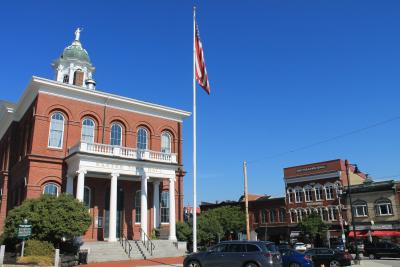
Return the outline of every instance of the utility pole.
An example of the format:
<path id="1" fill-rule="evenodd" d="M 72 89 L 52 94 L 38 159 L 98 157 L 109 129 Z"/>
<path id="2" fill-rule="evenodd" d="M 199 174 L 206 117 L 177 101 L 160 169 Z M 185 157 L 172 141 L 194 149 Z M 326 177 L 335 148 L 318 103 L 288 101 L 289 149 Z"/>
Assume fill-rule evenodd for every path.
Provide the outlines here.
<path id="1" fill-rule="evenodd" d="M 244 189 L 245 205 L 246 223 L 246 236 L 247 240 L 250 240 L 250 229 L 249 220 L 248 203 L 248 197 L 247 180 L 247 166 L 246 161 L 243 162 L 244 180 Z"/>

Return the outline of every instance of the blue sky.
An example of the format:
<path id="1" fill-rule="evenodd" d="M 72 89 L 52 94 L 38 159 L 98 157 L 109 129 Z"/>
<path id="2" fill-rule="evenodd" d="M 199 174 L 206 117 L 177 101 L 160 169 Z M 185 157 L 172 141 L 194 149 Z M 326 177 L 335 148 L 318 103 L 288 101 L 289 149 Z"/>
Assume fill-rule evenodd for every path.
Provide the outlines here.
<path id="1" fill-rule="evenodd" d="M 277 196 L 284 194 L 283 167 L 345 157 L 378 180 L 399 177 L 400 119 L 328 142 L 281 156 L 272 156 L 362 128 L 400 115 L 400 1 L 339 0 L 331 1 L 239 1 L 198 1 L 198 19 L 212 91 L 210 97 L 199 88 L 198 95 L 198 201 L 212 201 L 239 198 L 243 191 L 242 161 L 248 160 L 249 192 Z M 67 4 L 56 1 L 16 1 L 4 1 L 0 10 L 1 40 L 0 99 L 17 102 L 32 75 L 54 78 L 50 64 L 73 39 L 73 31 L 79 26 L 84 28 L 80 38 L 97 69 L 94 76 L 99 90 L 188 110 L 192 109 L 192 1 L 78 1 Z M 184 121 L 184 164 L 188 173 L 185 180 L 185 204 L 192 203 L 192 119 Z"/>

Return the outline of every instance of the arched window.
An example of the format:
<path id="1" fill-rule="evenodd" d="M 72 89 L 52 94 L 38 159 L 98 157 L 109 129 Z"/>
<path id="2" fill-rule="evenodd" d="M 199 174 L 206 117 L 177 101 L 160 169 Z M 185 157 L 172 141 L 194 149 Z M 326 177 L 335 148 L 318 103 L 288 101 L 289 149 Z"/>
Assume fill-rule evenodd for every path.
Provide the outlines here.
<path id="1" fill-rule="evenodd" d="M 329 183 L 325 185 L 326 199 L 327 200 L 333 200 L 334 198 L 334 188 L 333 184 L 329 184 Z"/>
<path id="2" fill-rule="evenodd" d="M 135 196 L 135 209 L 136 213 L 135 218 L 135 223 L 140 223 L 141 221 L 141 190 L 137 190 Z"/>
<path id="3" fill-rule="evenodd" d="M 276 213 L 275 209 L 271 209 L 270 212 L 270 223 L 275 223 L 276 219 Z"/>
<path id="4" fill-rule="evenodd" d="M 313 199 L 312 194 L 313 196 L 312 187 L 308 185 L 304 187 L 305 199 L 306 202 L 311 202 Z"/>
<path id="5" fill-rule="evenodd" d="M 286 210 L 284 208 L 280 208 L 279 211 L 279 221 L 281 222 L 285 222 L 286 218 Z"/>
<path id="6" fill-rule="evenodd" d="M 87 186 L 85 186 L 84 189 L 84 197 L 83 202 L 85 206 L 85 207 L 89 209 L 91 204 L 91 189 Z"/>
<path id="7" fill-rule="evenodd" d="M 289 188 L 288 187 L 287 192 L 288 202 L 291 203 L 292 201 L 292 199 L 293 189 Z"/>
<path id="8" fill-rule="evenodd" d="M 368 207 L 367 202 L 360 200 L 358 200 L 353 203 L 354 216 L 357 217 L 367 217 L 368 215 Z"/>
<path id="9" fill-rule="evenodd" d="M 90 143 L 94 143 L 95 124 L 93 120 L 89 118 L 85 118 L 82 123 L 82 127 L 81 140 L 83 142 Z"/>
<path id="10" fill-rule="evenodd" d="M 52 148 L 62 148 L 63 141 L 64 125 L 64 119 L 63 115 L 59 112 L 56 112 L 52 114 L 50 124 L 50 130 L 49 135 L 48 146 Z"/>
<path id="11" fill-rule="evenodd" d="M 262 209 L 261 212 L 261 223 L 264 224 L 266 223 L 266 218 L 267 214 L 265 213 L 268 212 L 264 209 Z"/>
<path id="12" fill-rule="evenodd" d="M 117 146 L 121 146 L 122 144 L 122 127 L 121 125 L 117 123 L 113 123 L 111 127 L 110 144 L 110 145 Z"/>
<path id="13" fill-rule="evenodd" d="M 295 202 L 298 203 L 304 202 L 303 201 L 303 189 L 299 187 L 295 188 Z"/>
<path id="14" fill-rule="evenodd" d="M 147 130 L 144 128 L 139 128 L 137 132 L 137 149 L 139 149 L 144 150 L 148 148 L 148 139 Z"/>
<path id="15" fill-rule="evenodd" d="M 82 70 L 79 69 L 74 72 L 73 83 L 74 85 L 81 86 L 83 85 L 84 73 L 83 74 Z"/>
<path id="16" fill-rule="evenodd" d="M 170 134 L 166 132 L 163 132 L 161 136 L 161 152 L 166 153 L 171 153 L 171 139 L 172 139 Z"/>
<path id="17" fill-rule="evenodd" d="M 69 83 L 69 75 L 64 75 L 63 78 L 63 83 Z"/>
<path id="18" fill-rule="evenodd" d="M 160 207 L 161 211 L 161 223 L 169 223 L 169 192 L 167 191 L 163 191 L 161 194 L 161 203 Z"/>
<path id="19" fill-rule="evenodd" d="M 58 190 L 58 185 L 54 183 L 47 183 L 44 187 L 43 194 L 55 196 L 58 196 L 58 192 L 59 188 Z"/>
<path id="20" fill-rule="evenodd" d="M 315 196 L 315 200 L 317 201 L 321 201 L 323 198 L 323 187 L 319 184 L 318 184 L 314 186 Z"/>
<path id="21" fill-rule="evenodd" d="M 389 199 L 380 199 L 376 201 L 375 204 L 376 215 L 379 216 L 393 215 L 392 203 L 391 202 Z"/>

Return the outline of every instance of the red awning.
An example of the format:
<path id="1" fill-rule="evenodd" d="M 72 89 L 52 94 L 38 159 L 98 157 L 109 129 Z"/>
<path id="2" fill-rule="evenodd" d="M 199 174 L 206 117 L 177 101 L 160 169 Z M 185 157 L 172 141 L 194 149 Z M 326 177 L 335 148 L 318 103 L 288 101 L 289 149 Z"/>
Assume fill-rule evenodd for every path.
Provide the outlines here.
<path id="1" fill-rule="evenodd" d="M 357 231 L 356 229 L 356 236 L 359 237 L 368 237 L 368 231 Z M 354 231 L 350 231 L 348 236 L 350 237 L 354 237 Z"/>
<path id="2" fill-rule="evenodd" d="M 392 230 L 382 231 L 384 230 L 381 230 L 377 231 L 372 231 L 372 236 L 400 236 L 400 231 Z"/>
<path id="3" fill-rule="evenodd" d="M 371 231 L 371 235 L 376 237 L 389 236 L 399 236 L 400 238 L 400 231 L 398 230 L 374 230 L 376 231 Z M 369 237 L 368 230 L 363 230 L 365 231 L 356 231 L 356 236 L 359 237 Z M 354 232 L 352 231 L 350 231 L 348 236 L 350 237 L 354 237 Z"/>

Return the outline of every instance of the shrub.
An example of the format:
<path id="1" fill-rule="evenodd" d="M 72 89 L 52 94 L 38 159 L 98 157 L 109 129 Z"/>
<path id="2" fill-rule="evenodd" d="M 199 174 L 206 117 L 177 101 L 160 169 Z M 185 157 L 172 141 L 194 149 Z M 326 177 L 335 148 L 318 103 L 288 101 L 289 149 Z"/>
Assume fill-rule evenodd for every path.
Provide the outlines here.
<path id="1" fill-rule="evenodd" d="M 192 231 L 192 230 L 188 224 L 184 222 L 178 222 L 180 221 L 176 222 L 176 232 L 178 241 L 188 241 L 191 239 Z"/>
<path id="2" fill-rule="evenodd" d="M 7 239 L 11 240 L 15 243 L 19 242 L 16 238 L 18 226 L 24 219 L 28 219 L 29 223 L 32 224 L 32 239 L 47 241 L 57 245 L 61 242 L 61 238 L 64 237 L 71 239 L 76 236 L 80 236 L 84 234 L 90 225 L 91 219 L 86 207 L 79 201 L 72 196 L 67 194 L 62 194 L 57 197 L 48 195 L 44 195 L 37 199 L 28 200 L 24 201 L 21 205 L 11 210 L 8 214 L 5 223 L 4 234 Z"/>
<path id="3" fill-rule="evenodd" d="M 17 263 L 24 264 L 34 265 L 43 266 L 52 266 L 54 265 L 53 261 L 53 257 L 47 256 L 28 256 L 24 257 L 20 257 L 17 259 Z"/>
<path id="4" fill-rule="evenodd" d="M 54 257 L 54 247 L 50 242 L 37 240 L 27 240 L 25 244 L 25 248 L 24 255 L 27 256 L 47 256 Z"/>

